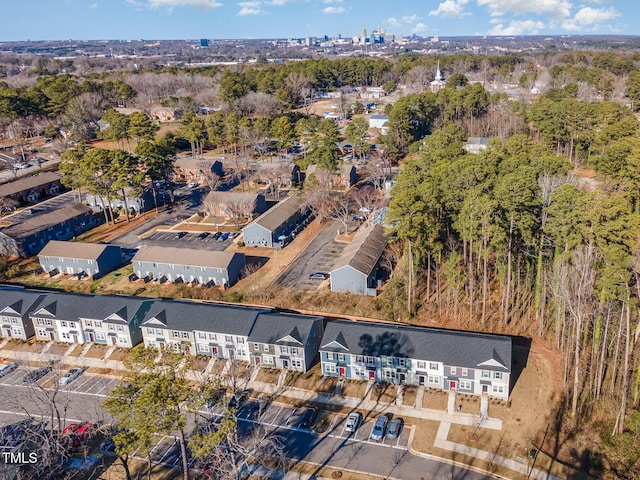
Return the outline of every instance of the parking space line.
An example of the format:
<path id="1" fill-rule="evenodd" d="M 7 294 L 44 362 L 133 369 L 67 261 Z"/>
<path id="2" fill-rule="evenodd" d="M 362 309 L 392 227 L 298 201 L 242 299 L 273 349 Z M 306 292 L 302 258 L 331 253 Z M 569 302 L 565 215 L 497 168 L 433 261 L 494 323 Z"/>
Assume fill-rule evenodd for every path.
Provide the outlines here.
<path id="1" fill-rule="evenodd" d="M 289 424 L 290 419 L 291 419 L 297 410 L 297 408 L 294 408 L 290 415 L 286 418 L 285 426 L 286 425 L 287 427 Z"/>
<path id="2" fill-rule="evenodd" d="M 84 381 L 79 383 L 75 382 L 72 382 L 68 388 L 65 390 L 70 391 L 74 392 L 78 391 L 87 383 L 93 378 L 89 376 L 87 378 L 86 376 Z"/>
<path id="3" fill-rule="evenodd" d="M 272 427 L 273 425 L 274 427 L 276 420 L 280 414 L 284 407 L 280 407 L 280 408 L 270 424 Z"/>
<path id="4" fill-rule="evenodd" d="M 116 381 L 116 379 L 111 379 L 108 383 L 104 385 L 101 389 L 96 392 L 96 394 L 100 394 L 103 390 L 110 386 L 112 383 Z"/>

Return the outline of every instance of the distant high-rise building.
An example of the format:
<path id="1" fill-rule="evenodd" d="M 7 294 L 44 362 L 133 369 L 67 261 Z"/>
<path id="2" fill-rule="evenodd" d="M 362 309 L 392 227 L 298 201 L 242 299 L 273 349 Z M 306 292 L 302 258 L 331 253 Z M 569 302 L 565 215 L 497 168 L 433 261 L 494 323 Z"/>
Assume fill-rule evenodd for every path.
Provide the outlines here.
<path id="1" fill-rule="evenodd" d="M 208 47 L 209 45 L 209 40 L 207 39 L 201 39 L 200 42 L 200 46 L 203 47 Z"/>
<path id="2" fill-rule="evenodd" d="M 366 28 L 361 28 L 359 38 L 360 43 L 364 43 L 368 40 Z"/>
<path id="3" fill-rule="evenodd" d="M 378 27 L 379 28 L 372 30 L 370 41 L 374 44 L 379 44 L 384 43 L 384 39 L 385 33 L 384 29 L 382 29 Z"/>
<path id="4" fill-rule="evenodd" d="M 393 43 L 395 39 L 395 37 L 393 33 L 384 33 L 384 43 Z"/>

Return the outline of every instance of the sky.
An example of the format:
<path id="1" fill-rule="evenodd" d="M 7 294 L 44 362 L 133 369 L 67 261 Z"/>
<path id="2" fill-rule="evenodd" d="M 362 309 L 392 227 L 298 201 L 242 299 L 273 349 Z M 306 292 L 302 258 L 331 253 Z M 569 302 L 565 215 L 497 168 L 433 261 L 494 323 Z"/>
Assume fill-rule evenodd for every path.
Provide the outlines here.
<path id="1" fill-rule="evenodd" d="M 425 37 L 504 35 L 617 34 L 640 35 L 640 11 L 635 0 L 242 0 L 0 0 L 0 41 L 38 40 L 155 39 L 190 39 L 299 38 L 324 35 L 350 37 L 358 35 L 362 27 L 369 33 L 376 28 L 406 36 L 414 34 Z"/>

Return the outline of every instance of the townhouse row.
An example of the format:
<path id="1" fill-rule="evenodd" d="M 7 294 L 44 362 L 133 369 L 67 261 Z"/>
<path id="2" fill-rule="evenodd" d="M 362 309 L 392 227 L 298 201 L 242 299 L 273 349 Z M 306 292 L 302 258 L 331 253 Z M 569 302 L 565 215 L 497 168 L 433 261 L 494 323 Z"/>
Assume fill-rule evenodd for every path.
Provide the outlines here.
<path id="1" fill-rule="evenodd" d="M 234 358 L 254 365 L 305 372 L 319 361 L 322 374 L 356 380 L 415 385 L 507 399 L 511 388 L 512 341 L 510 337 L 478 333 L 344 320 L 325 321 L 323 317 L 288 313 L 267 308 L 174 299 L 152 299 L 119 295 L 94 295 L 0 287 L 0 336 L 26 340 L 34 335 L 37 340 L 82 344 L 89 342 L 126 348 L 142 343 L 149 348 L 168 349 L 227 359 Z"/>

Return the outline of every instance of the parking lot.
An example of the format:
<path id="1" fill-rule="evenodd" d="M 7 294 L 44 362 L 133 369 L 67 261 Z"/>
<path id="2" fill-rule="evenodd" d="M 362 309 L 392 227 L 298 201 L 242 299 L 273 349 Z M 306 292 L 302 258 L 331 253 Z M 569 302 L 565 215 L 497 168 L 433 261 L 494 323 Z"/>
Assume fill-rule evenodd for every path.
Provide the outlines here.
<path id="1" fill-rule="evenodd" d="M 141 241 L 141 245 L 147 245 L 167 247 L 186 248 L 206 250 L 217 251 L 224 251 L 230 244 L 234 240 L 230 237 L 223 241 L 214 238 L 213 232 L 204 238 L 199 238 L 200 232 L 185 232 L 186 234 L 179 239 L 176 235 L 177 231 L 157 231 Z"/>
<path id="2" fill-rule="evenodd" d="M 67 385 L 58 387 L 59 392 L 67 392 L 76 394 L 93 396 L 98 397 L 106 397 L 109 392 L 117 385 L 120 380 L 97 375 L 88 374 L 84 373 L 76 379 Z M 23 377 L 31 370 L 20 366 L 19 368 L 0 378 L 0 385 L 4 386 L 28 388 L 30 386 L 23 383 Z M 47 374 L 36 382 L 36 384 L 45 388 L 51 388 L 55 387 L 57 380 L 65 371 L 58 372 L 54 371 Z"/>
<path id="3" fill-rule="evenodd" d="M 341 224 L 337 221 L 327 222 L 327 223 L 318 233 L 316 237 L 307 246 L 282 273 L 278 278 L 275 283 L 280 286 L 291 288 L 306 290 L 316 290 L 323 281 L 319 279 L 312 279 L 308 277 L 314 273 L 329 273 L 338 258 L 347 244 L 335 240 L 336 234 Z"/>

